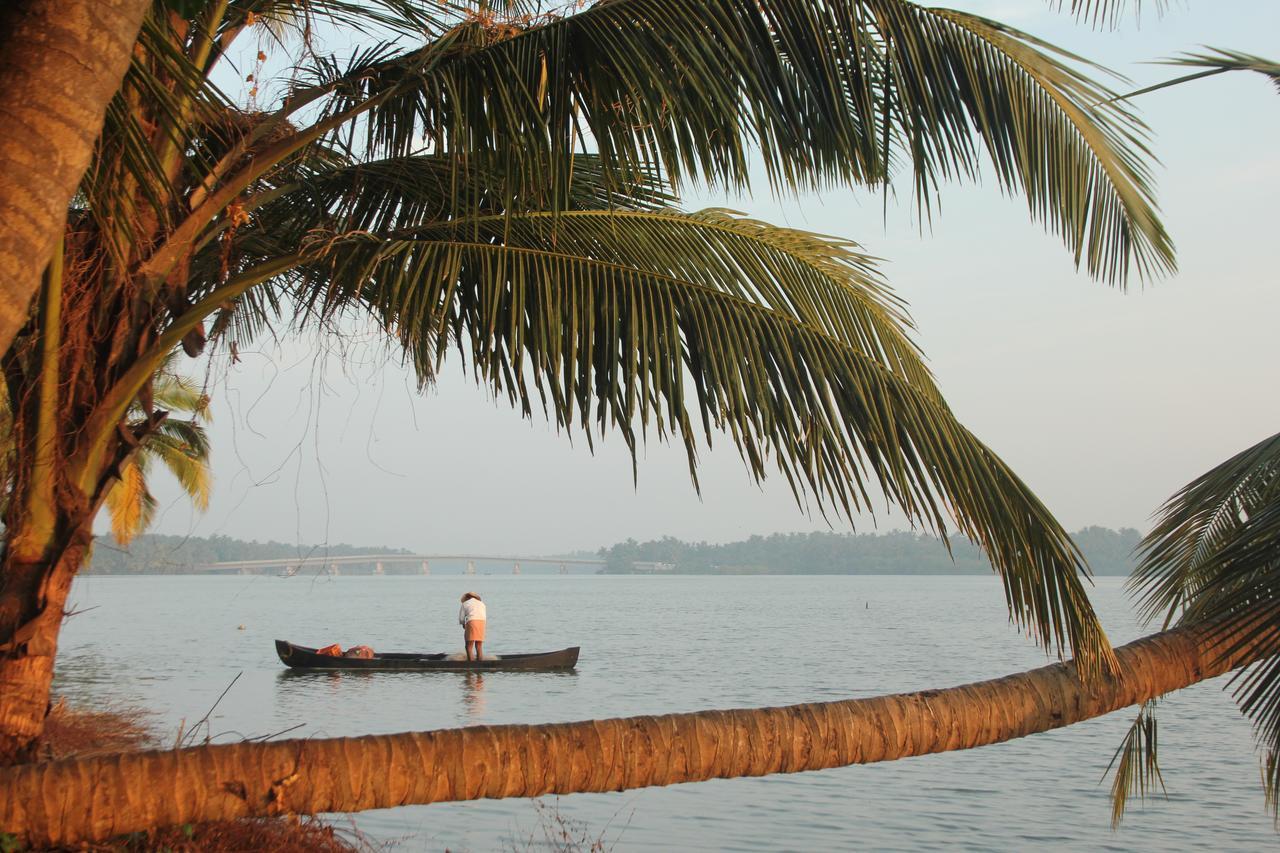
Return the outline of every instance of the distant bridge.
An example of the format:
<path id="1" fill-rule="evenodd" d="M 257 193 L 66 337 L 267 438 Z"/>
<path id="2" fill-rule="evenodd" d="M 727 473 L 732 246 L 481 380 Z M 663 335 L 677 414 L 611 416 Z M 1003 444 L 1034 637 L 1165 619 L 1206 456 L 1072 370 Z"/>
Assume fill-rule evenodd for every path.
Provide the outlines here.
<path id="1" fill-rule="evenodd" d="M 348 573 L 383 575 L 388 567 L 409 567 L 408 572 L 402 568 L 396 573 L 430 575 L 432 563 L 466 563 L 465 574 L 476 574 L 476 563 L 502 564 L 510 566 L 513 574 L 520 574 L 522 564 L 549 565 L 558 567 L 560 574 L 567 574 L 570 566 L 603 568 L 604 560 L 573 558 L 462 554 L 409 555 L 401 554 L 369 554 L 365 555 L 289 557 L 270 559 L 219 562 L 194 566 L 194 572 L 207 574 L 254 575 L 273 574 L 291 576 L 305 570 L 334 575 L 343 574 L 342 568 L 347 567 Z"/>

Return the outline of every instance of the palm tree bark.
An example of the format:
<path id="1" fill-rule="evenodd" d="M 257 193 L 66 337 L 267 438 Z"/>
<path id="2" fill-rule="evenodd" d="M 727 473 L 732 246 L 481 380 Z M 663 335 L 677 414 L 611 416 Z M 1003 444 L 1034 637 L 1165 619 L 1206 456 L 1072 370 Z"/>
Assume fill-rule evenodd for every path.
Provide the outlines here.
<path id="1" fill-rule="evenodd" d="M 982 746 L 1066 726 L 1142 702 L 1252 662 L 1264 647 L 1227 648 L 1223 632 L 1200 626 L 1161 632 L 1117 649 L 1119 674 L 1102 682 L 1081 683 L 1072 662 L 943 690 L 777 708 L 713 711 L 556 724 L 488 726 L 395 735 L 220 745 L 27 765 L 0 770 L 0 829 L 37 844 L 99 839 L 156 826 L 274 814 L 349 811 L 459 800 L 613 791 L 686 782 L 823 769 Z"/>
<path id="2" fill-rule="evenodd" d="M 4 555 L 3 573 L 0 577 L 0 767 L 33 760 L 46 721 L 58 638 L 62 624 L 65 604 L 73 578 L 87 554 L 92 533 L 81 528 L 71 544 L 51 559 L 22 560 L 11 550 Z"/>
<path id="3" fill-rule="evenodd" d="M 0 353 L 6 351 L 25 320 L 56 239 L 60 236 L 67 206 L 89 162 L 108 105 L 123 79 L 140 26 L 151 0 L 7 0 L 0 17 L 0 127 L 0 222 L 4 223 L 0 231 Z"/>

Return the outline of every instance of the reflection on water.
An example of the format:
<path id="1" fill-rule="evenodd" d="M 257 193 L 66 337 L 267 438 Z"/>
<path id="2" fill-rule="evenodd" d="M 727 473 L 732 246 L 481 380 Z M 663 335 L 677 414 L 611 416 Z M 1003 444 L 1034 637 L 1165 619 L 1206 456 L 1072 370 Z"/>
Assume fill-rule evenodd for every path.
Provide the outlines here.
<path id="1" fill-rule="evenodd" d="M 485 679 L 482 674 L 473 672 L 465 672 L 464 676 L 462 702 L 470 722 L 477 724 L 481 722 L 485 711 L 485 698 L 484 693 Z"/>
<path id="2" fill-rule="evenodd" d="M 288 737 L 333 737 L 509 723 L 537 723 L 722 708 L 755 707 L 950 686 L 1044 664 L 1044 654 L 1008 627 L 999 579 L 975 577 L 491 577 L 486 580 L 485 601 L 504 617 L 485 646 L 497 654 L 582 645 L 578 669 L 568 672 L 291 671 L 278 662 L 272 643 L 277 636 L 395 649 L 450 648 L 464 576 L 338 578 L 319 583 L 275 578 L 86 578 L 76 579 L 75 599 L 90 610 L 68 623 L 61 639 L 56 688 L 71 699 L 93 706 L 114 701 L 151 708 L 162 732 L 205 715 L 237 673 L 244 673 L 211 714 L 210 730 L 260 736 L 293 729 Z M 1263 803 L 1251 733 L 1219 681 L 1170 696 L 1159 709 L 1164 778 L 1171 796 L 1133 805 L 1118 833 L 1111 833 L 1107 785 L 1097 783 L 1131 721 L 1131 712 L 980 750 L 865 767 L 558 799 L 557 813 L 601 833 L 614 822 L 615 850 L 1080 849 L 1165 850 L 1274 848 L 1276 837 Z M 519 827 L 539 826 L 537 812 L 527 800 L 488 800 L 368 812 L 355 817 L 359 829 L 404 851 L 526 849 Z M 1092 593 L 1110 637 L 1120 643 L 1139 634 L 1119 579 L 1103 578 Z M 821 646 L 795 642 L 798 616 Z"/>
<path id="3" fill-rule="evenodd" d="M 483 673 L 467 671 L 357 670 L 327 670 L 281 669 L 274 674 L 275 707 L 284 716 L 313 714 L 320 704 L 347 720 L 352 712 L 343 708 L 363 708 L 366 721 L 374 726 L 380 718 L 379 711 L 389 706 L 395 718 L 402 719 L 405 707 L 424 704 L 429 709 L 452 706 L 458 710 L 451 721 L 434 721 L 428 728 L 442 728 L 454 725 L 478 725 L 496 721 L 508 723 L 511 712 L 521 706 L 518 702 L 504 705 L 495 718 L 490 718 L 487 687 L 493 683 L 501 684 L 505 702 L 520 694 L 533 695 L 570 691 L 567 686 L 556 689 L 551 685 L 577 679 L 576 671 L 531 672 L 518 671 Z M 408 731 L 412 726 L 396 725 L 381 730 Z"/>

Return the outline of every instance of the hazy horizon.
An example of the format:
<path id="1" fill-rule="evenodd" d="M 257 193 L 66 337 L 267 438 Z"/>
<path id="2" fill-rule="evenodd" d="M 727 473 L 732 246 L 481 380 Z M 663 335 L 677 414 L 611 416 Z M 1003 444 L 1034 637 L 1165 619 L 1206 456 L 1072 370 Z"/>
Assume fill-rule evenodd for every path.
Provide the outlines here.
<path id="1" fill-rule="evenodd" d="M 909 201 L 846 189 L 779 204 L 760 183 L 753 198 L 728 198 L 705 192 L 685 194 L 684 208 L 726 205 L 774 223 L 852 238 L 877 257 L 892 288 L 910 304 L 919 342 L 958 417 L 1030 485 L 1069 531 L 1092 525 L 1144 529 L 1163 500 L 1212 465 L 1277 431 L 1280 400 L 1254 389 L 1271 387 L 1279 296 L 1271 286 L 1278 253 L 1266 227 L 1280 178 L 1274 143 L 1280 128 L 1280 98 L 1261 75 L 1227 74 L 1143 97 L 1136 104 L 1152 129 L 1159 203 L 1178 250 L 1179 274 L 1121 292 L 1075 272 L 1067 248 L 1028 217 L 1025 200 L 1003 197 L 992 179 L 976 186 L 947 185 L 924 233 Z M 360 342 L 285 338 L 278 347 L 262 339 L 231 366 L 224 350 L 212 365 L 214 493 L 209 513 L 195 515 L 168 480 L 155 476 L 162 512 L 152 532 L 306 543 L 374 542 L 417 550 L 468 549 L 554 554 L 662 535 L 717 543 L 776 532 L 888 530 L 905 526 L 894 512 L 849 523 L 798 510 L 781 475 L 756 488 L 726 435 L 700 457 L 701 501 L 690 484 L 683 448 L 650 444 L 641 451 L 636 485 L 622 437 L 608 434 L 591 456 L 580 433 L 569 443 L 537 415 L 532 423 L 464 378 L 456 353 L 438 385 L 421 396 L 393 353 Z M 1133 77 L 1133 89 L 1176 76 L 1180 69 L 1139 64 L 1209 45 L 1275 57 L 1280 3 L 1195 4 L 1109 32 L 1094 32 L 1037 2 L 953 3 L 1017 26 Z M 206 362 L 190 361 L 182 369 L 203 376 Z"/>

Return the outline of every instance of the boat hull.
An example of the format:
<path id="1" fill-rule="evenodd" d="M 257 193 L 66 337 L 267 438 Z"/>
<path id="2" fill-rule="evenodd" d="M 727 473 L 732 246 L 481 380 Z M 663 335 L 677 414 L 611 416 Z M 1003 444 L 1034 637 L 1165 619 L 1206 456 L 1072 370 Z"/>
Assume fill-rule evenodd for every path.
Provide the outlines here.
<path id="1" fill-rule="evenodd" d="M 575 668 L 579 655 L 579 646 L 550 652 L 504 655 L 497 659 L 476 661 L 451 659 L 444 653 L 388 653 L 376 655 L 372 658 L 347 658 L 318 654 L 316 649 L 298 645 L 282 640 L 275 640 L 276 652 L 283 663 L 294 670 L 428 671 L 542 671 L 569 670 Z"/>

